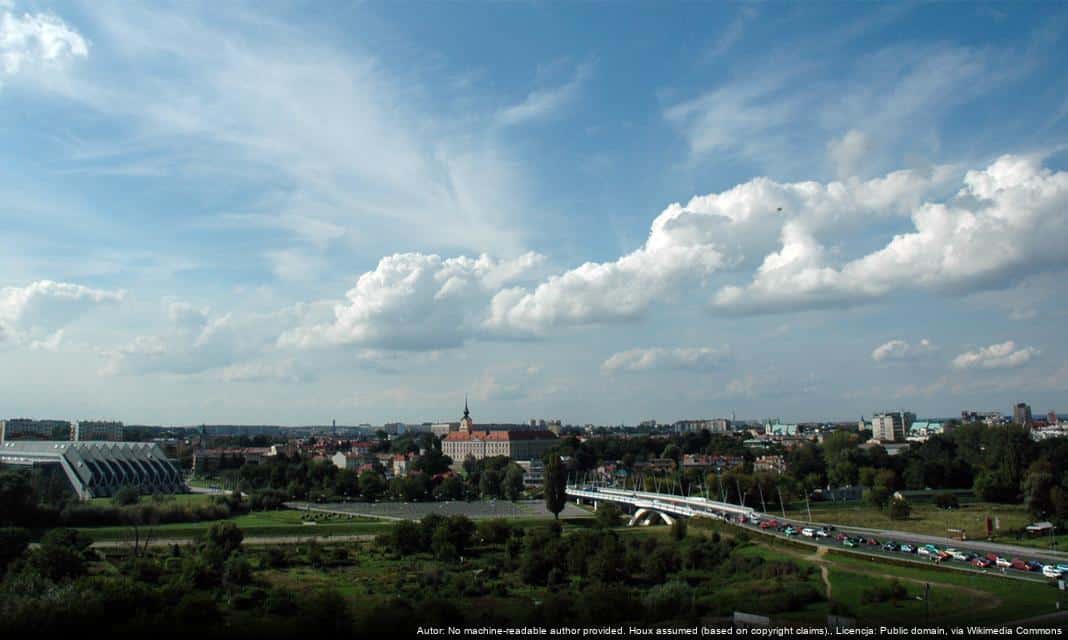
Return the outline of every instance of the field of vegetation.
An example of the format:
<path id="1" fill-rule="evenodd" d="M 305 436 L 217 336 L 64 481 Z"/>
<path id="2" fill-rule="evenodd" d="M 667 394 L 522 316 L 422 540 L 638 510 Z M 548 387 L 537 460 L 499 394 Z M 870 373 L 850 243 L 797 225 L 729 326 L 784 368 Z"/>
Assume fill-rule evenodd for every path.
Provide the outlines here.
<path id="1" fill-rule="evenodd" d="M 887 511 L 873 506 L 865 502 L 843 503 L 812 503 L 811 508 L 812 520 L 840 525 L 895 530 L 947 537 L 952 535 L 949 530 L 962 528 L 970 539 L 986 538 L 986 518 L 998 519 L 1002 532 L 1013 532 L 996 535 L 994 539 L 1013 543 L 1017 542 L 1016 532 L 1021 530 L 1033 521 L 1025 506 L 1019 505 L 964 501 L 955 509 L 942 509 L 931 503 L 912 503 L 909 517 L 902 519 L 892 519 Z M 808 521 L 808 510 L 802 506 L 786 512 L 787 517 L 802 521 Z"/>

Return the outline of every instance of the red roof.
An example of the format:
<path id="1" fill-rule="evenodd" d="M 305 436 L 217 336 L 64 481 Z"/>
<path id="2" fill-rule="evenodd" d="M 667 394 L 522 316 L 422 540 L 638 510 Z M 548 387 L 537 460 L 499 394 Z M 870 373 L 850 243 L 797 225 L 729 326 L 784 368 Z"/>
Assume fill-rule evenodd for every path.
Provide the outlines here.
<path id="1" fill-rule="evenodd" d="M 461 442 L 474 440 L 495 442 L 529 440 L 544 440 L 557 439 L 556 435 L 549 431 L 506 431 L 501 430 L 495 431 L 453 432 L 445 436 L 445 441 L 456 441 Z"/>

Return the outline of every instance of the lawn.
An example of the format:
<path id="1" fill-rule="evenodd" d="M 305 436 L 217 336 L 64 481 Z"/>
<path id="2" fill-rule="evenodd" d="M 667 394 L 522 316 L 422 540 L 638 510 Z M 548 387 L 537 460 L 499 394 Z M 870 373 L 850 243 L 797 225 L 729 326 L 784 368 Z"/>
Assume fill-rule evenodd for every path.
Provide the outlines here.
<path id="1" fill-rule="evenodd" d="M 1019 530 L 1032 522 L 1024 506 L 974 502 L 964 503 L 957 509 L 943 510 L 930 503 L 912 504 L 912 514 L 906 520 L 891 520 L 886 512 L 864 503 L 836 504 L 812 504 L 812 520 L 831 524 L 895 530 L 930 535 L 949 537 L 948 529 L 963 529 L 970 539 L 986 538 L 986 518 L 999 519 L 1001 531 Z M 803 509 L 787 511 L 787 518 L 808 521 L 808 510 Z M 993 539 L 1008 543 L 1016 543 L 1016 537 L 1015 533 L 999 536 Z"/>

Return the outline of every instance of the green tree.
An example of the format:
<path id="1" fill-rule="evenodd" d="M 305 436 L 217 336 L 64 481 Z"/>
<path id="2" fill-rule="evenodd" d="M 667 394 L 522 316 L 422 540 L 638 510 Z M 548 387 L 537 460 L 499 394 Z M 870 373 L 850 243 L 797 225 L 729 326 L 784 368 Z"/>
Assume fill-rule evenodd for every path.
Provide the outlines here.
<path id="1" fill-rule="evenodd" d="M 0 527 L 0 577 L 3 576 L 4 570 L 9 563 L 22 555 L 28 547 L 30 539 L 29 532 L 25 529 L 13 527 Z"/>
<path id="2" fill-rule="evenodd" d="M 205 548 L 209 553 L 213 553 L 224 561 L 240 548 L 244 535 L 241 529 L 232 522 L 219 522 L 212 525 L 205 534 Z"/>
<path id="3" fill-rule="evenodd" d="M 545 505 L 548 510 L 554 514 L 554 520 L 558 518 L 566 503 L 566 471 L 561 460 L 558 455 L 551 455 L 546 465 L 544 482 Z"/>
<path id="4" fill-rule="evenodd" d="M 959 507 L 959 500 L 955 494 L 948 492 L 944 492 L 935 495 L 934 502 L 937 507 L 941 509 L 955 509 Z"/>
<path id="5" fill-rule="evenodd" d="M 867 491 L 868 502 L 873 506 L 880 509 L 884 508 L 890 499 L 891 495 L 890 491 L 884 487 L 878 485 Z"/>
<path id="6" fill-rule="evenodd" d="M 360 492 L 364 499 L 372 503 L 383 494 L 385 490 L 385 483 L 380 475 L 372 470 L 369 469 L 362 472 L 359 477 L 359 482 Z"/>
<path id="7" fill-rule="evenodd" d="M 506 469 L 502 483 L 502 494 L 509 500 L 514 502 L 518 500 L 522 497 L 524 486 L 524 477 L 525 473 L 522 468 L 512 462 Z"/>

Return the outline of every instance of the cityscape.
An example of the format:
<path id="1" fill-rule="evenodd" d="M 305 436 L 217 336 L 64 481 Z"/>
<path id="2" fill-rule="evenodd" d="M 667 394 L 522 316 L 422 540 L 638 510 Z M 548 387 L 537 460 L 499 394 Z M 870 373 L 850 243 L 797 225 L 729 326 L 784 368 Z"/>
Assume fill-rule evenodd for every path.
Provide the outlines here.
<path id="1" fill-rule="evenodd" d="M 1068 197 L 1068 6 L 1054 2 L 494 2 L 272 1 L 112 3 L 0 0 L 0 637 L 96 632 L 111 637 L 526 637 L 1063 636 L 1068 626 L 1068 412 Z"/>

